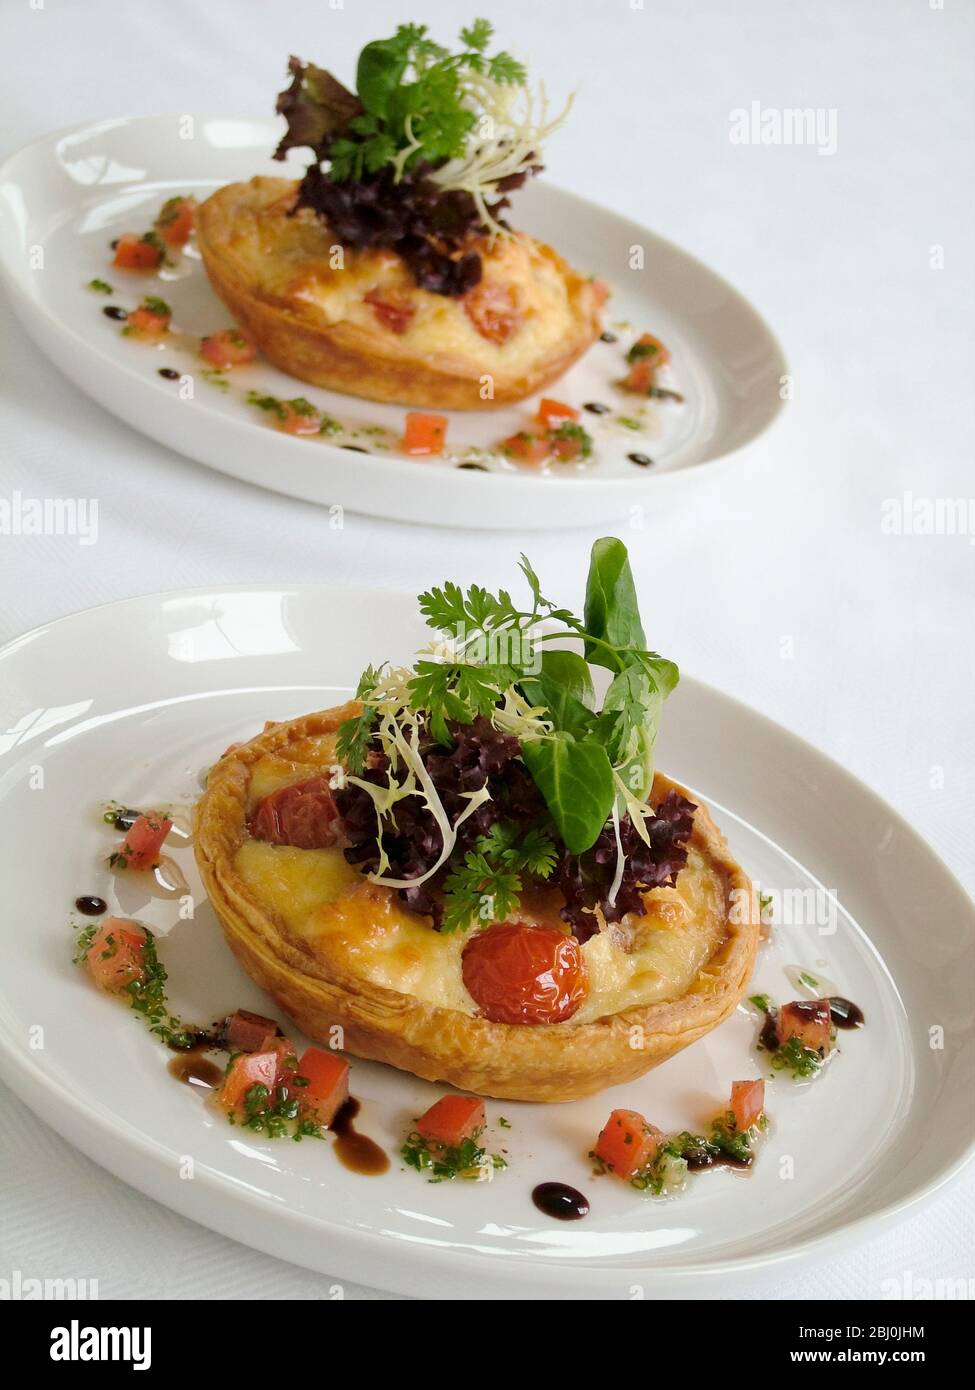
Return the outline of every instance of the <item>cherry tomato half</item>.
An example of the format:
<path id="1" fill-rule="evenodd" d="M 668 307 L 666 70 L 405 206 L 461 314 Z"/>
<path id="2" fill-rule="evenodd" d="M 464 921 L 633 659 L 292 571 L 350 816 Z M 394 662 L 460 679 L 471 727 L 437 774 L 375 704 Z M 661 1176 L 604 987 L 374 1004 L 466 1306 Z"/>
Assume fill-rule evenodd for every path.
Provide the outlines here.
<path id="1" fill-rule="evenodd" d="M 494 924 L 474 937 L 463 950 L 462 971 L 465 985 L 484 1017 L 493 1022 L 513 1024 L 551 1024 L 565 1021 L 575 1013 L 585 998 L 588 986 L 584 961 L 579 943 L 557 927 L 537 926 L 521 923 Z"/>
<path id="2" fill-rule="evenodd" d="M 336 843 L 339 826 L 338 813 L 326 778 L 315 777 L 305 781 L 280 788 L 266 796 L 259 802 L 251 817 L 250 830 L 254 838 L 276 844 L 285 844 L 304 849 L 330 847 Z"/>

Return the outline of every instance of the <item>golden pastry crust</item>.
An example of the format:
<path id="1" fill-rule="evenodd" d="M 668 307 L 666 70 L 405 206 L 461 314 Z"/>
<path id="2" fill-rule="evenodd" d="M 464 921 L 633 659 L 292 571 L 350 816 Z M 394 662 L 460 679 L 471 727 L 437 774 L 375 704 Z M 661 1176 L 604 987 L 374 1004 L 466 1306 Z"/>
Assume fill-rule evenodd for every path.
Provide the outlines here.
<path id="1" fill-rule="evenodd" d="M 289 217 L 297 184 L 289 180 L 258 177 L 219 189 L 197 211 L 197 242 L 213 288 L 272 363 L 305 382 L 368 399 L 439 409 L 491 409 L 524 399 L 563 374 L 599 335 L 599 294 L 593 283 L 571 269 L 554 250 L 524 234 L 471 244 L 483 256 L 483 282 L 464 298 L 443 297 L 418 288 L 401 258 L 391 250 L 338 248 L 327 228 L 308 209 Z M 478 330 L 476 320 L 490 331 L 497 327 L 491 311 L 499 308 L 518 324 L 503 342 Z M 493 381 L 493 398 L 483 399 L 485 378 Z M 402 332 L 389 327 L 390 317 L 399 321 Z"/>
<path id="2" fill-rule="evenodd" d="M 703 805 L 696 811 L 690 846 L 723 889 L 723 929 L 718 943 L 681 998 L 623 1010 L 591 1021 L 536 1026 L 497 1024 L 456 1008 L 446 1008 L 373 982 L 355 970 L 354 955 L 324 962 L 247 883 L 237 869 L 237 854 L 250 839 L 247 826 L 254 768 L 274 759 L 297 765 L 289 780 L 313 775 L 324 739 L 360 707 L 354 703 L 271 726 L 250 742 L 230 749 L 210 770 L 207 788 L 195 811 L 195 850 L 205 886 L 230 946 L 244 967 L 308 1036 L 328 1043 L 334 1025 L 342 1026 L 346 1051 L 480 1094 L 509 1099 L 552 1102 L 579 1098 L 634 1079 L 716 1027 L 733 1011 L 744 993 L 752 970 L 761 930 L 757 915 L 740 907 L 753 901 L 751 882 L 729 854 L 726 842 Z M 393 895 L 385 888 L 367 885 L 377 916 L 387 909 Z M 678 786 L 658 772 L 654 787 L 655 800 Z"/>

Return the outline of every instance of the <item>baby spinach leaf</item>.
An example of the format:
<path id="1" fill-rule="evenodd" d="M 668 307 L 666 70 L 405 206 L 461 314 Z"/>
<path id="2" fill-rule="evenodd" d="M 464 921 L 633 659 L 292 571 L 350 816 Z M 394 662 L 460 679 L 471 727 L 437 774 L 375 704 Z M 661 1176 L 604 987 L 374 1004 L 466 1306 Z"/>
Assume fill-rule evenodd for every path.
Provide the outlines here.
<path id="1" fill-rule="evenodd" d="M 538 677 L 525 677 L 519 684 L 523 693 L 532 704 L 545 706 L 556 730 L 566 731 L 576 736 L 583 735 L 593 724 L 592 705 L 594 701 L 594 692 L 587 662 L 575 652 L 555 650 L 543 652 L 541 657 L 542 671 Z"/>
<path id="2" fill-rule="evenodd" d="M 563 731 L 550 739 L 527 742 L 522 746 L 522 757 L 545 802 L 563 842 L 570 853 L 581 854 L 592 846 L 611 813 L 614 797 L 612 768 L 605 747 L 594 741 L 579 742 Z"/>
<path id="3" fill-rule="evenodd" d="M 584 616 L 585 629 L 592 636 L 615 647 L 630 647 L 642 650 L 646 646 L 634 583 L 625 545 L 615 537 L 604 537 L 595 542 L 592 549 L 585 601 Z M 596 643 L 587 641 L 585 651 L 587 661 L 618 671 L 623 663 Z"/>

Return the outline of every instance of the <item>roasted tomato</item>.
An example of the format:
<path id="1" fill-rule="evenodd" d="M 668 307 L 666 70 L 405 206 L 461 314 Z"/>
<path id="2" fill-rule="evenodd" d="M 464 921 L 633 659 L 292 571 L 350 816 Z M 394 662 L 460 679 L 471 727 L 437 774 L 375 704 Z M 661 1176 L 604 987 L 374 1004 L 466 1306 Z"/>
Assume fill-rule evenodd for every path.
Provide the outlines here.
<path id="1" fill-rule="evenodd" d="M 475 1097 L 448 1094 L 433 1104 L 417 1121 L 417 1131 L 430 1145 L 442 1148 L 456 1148 L 466 1140 L 474 1137 L 485 1125 L 485 1108 L 483 1102 Z"/>
<path id="2" fill-rule="evenodd" d="M 463 951 L 462 970 L 465 986 L 485 1018 L 492 1022 L 512 1024 L 555 1024 L 570 1018 L 583 1002 L 587 992 L 586 970 L 579 942 L 558 928 L 517 923 L 494 924 L 473 937 Z"/>
<path id="3" fill-rule="evenodd" d="M 465 311 L 478 333 L 487 340 L 500 345 L 506 343 L 520 326 L 521 316 L 517 307 L 517 297 L 514 287 L 483 280 L 465 295 L 463 300 Z"/>
<path id="4" fill-rule="evenodd" d="M 133 981 L 141 980 L 145 974 L 144 950 L 146 939 L 145 930 L 138 924 L 128 919 L 112 917 L 101 923 L 90 944 L 85 957 L 87 966 L 97 984 L 102 988 L 112 992 L 124 991 Z"/>
<path id="5" fill-rule="evenodd" d="M 117 268 L 138 271 L 148 271 L 157 269 L 164 259 L 164 248 L 158 236 L 154 233 L 148 233 L 142 236 L 127 233 L 117 240 L 113 265 Z"/>
<path id="6" fill-rule="evenodd" d="M 434 456 L 442 454 L 444 446 L 448 421 L 446 416 L 414 412 L 409 412 L 406 417 L 403 449 L 406 454 Z"/>
<path id="7" fill-rule="evenodd" d="M 648 1123 L 640 1112 L 618 1109 L 612 1111 L 596 1142 L 594 1153 L 607 1169 L 620 1178 L 629 1180 L 652 1163 L 665 1137 L 658 1129 Z"/>
<path id="8" fill-rule="evenodd" d="M 158 862 L 162 846 L 173 825 L 172 820 L 159 813 L 151 812 L 139 816 L 127 833 L 122 843 L 111 859 L 112 866 L 119 869 L 142 869 L 154 867 Z"/>
<path id="9" fill-rule="evenodd" d="M 765 1083 L 764 1080 L 736 1081 L 731 1084 L 730 1110 L 734 1117 L 735 1127 L 738 1133 L 745 1132 L 758 1122 L 764 1112 L 764 1101 Z"/>
<path id="10" fill-rule="evenodd" d="M 256 345 L 239 328 L 223 329 L 202 339 L 199 353 L 211 366 L 221 370 L 237 366 L 249 364 L 254 361 L 257 352 Z"/>
<path id="11" fill-rule="evenodd" d="M 801 1045 L 825 1055 L 829 1049 L 831 1038 L 831 1019 L 829 999 L 793 1001 L 782 1006 L 779 1011 L 777 1023 L 777 1037 L 780 1047 L 794 1037 Z"/>
<path id="12" fill-rule="evenodd" d="M 535 464 L 544 461 L 551 454 L 551 443 L 547 437 L 526 431 L 521 431 L 503 440 L 500 446 L 501 452 L 506 456 L 526 463 Z"/>
<path id="13" fill-rule="evenodd" d="M 275 844 L 285 844 L 304 849 L 332 847 L 338 840 L 340 826 L 338 814 L 327 779 L 319 776 L 280 788 L 264 797 L 255 808 L 250 819 L 250 830 L 254 838 Z"/>
<path id="14" fill-rule="evenodd" d="M 404 334 L 409 327 L 415 312 L 415 306 L 406 293 L 393 288 L 381 289 L 377 288 L 368 292 L 363 299 L 372 307 L 378 320 L 382 326 L 397 334 Z"/>
<path id="15" fill-rule="evenodd" d="M 555 428 L 563 423 L 579 420 L 579 410 L 550 398 L 543 398 L 538 405 L 537 418 L 540 428 L 544 430 Z"/>
<path id="16" fill-rule="evenodd" d="M 193 229 L 196 201 L 193 197 L 177 197 L 167 200 L 162 206 L 155 225 L 159 235 L 168 246 L 181 247 L 185 245 Z"/>
<path id="17" fill-rule="evenodd" d="M 160 339 L 169 329 L 172 313 L 168 304 L 156 297 L 147 297 L 139 308 L 129 313 L 123 332 L 125 336 L 132 336 L 142 340 L 152 341 Z"/>
<path id="18" fill-rule="evenodd" d="M 300 1099 L 303 1112 L 322 1126 L 329 1126 L 349 1095 L 349 1063 L 333 1051 L 310 1046 L 299 1059 L 295 1076 L 307 1084 L 299 1086 L 296 1081 L 294 1092 Z"/>

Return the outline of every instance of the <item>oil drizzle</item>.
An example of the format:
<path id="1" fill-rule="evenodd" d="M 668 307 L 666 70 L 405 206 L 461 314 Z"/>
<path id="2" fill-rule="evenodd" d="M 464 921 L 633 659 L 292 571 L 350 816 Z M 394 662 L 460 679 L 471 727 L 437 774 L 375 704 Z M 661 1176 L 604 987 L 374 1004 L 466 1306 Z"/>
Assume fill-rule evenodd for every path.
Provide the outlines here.
<path id="1" fill-rule="evenodd" d="M 354 1122 L 361 1109 L 361 1103 L 351 1096 L 340 1108 L 329 1127 L 330 1131 L 335 1134 L 335 1152 L 341 1163 L 348 1169 L 362 1175 L 380 1175 L 389 1169 L 390 1161 L 384 1150 L 374 1141 L 356 1130 Z"/>
<path id="2" fill-rule="evenodd" d="M 576 1189 L 563 1183 L 553 1181 L 541 1183 L 535 1187 L 532 1193 L 532 1200 L 535 1206 L 545 1214 L 555 1219 L 564 1221 L 581 1219 L 589 1213 L 590 1207 L 588 1199 Z"/>

